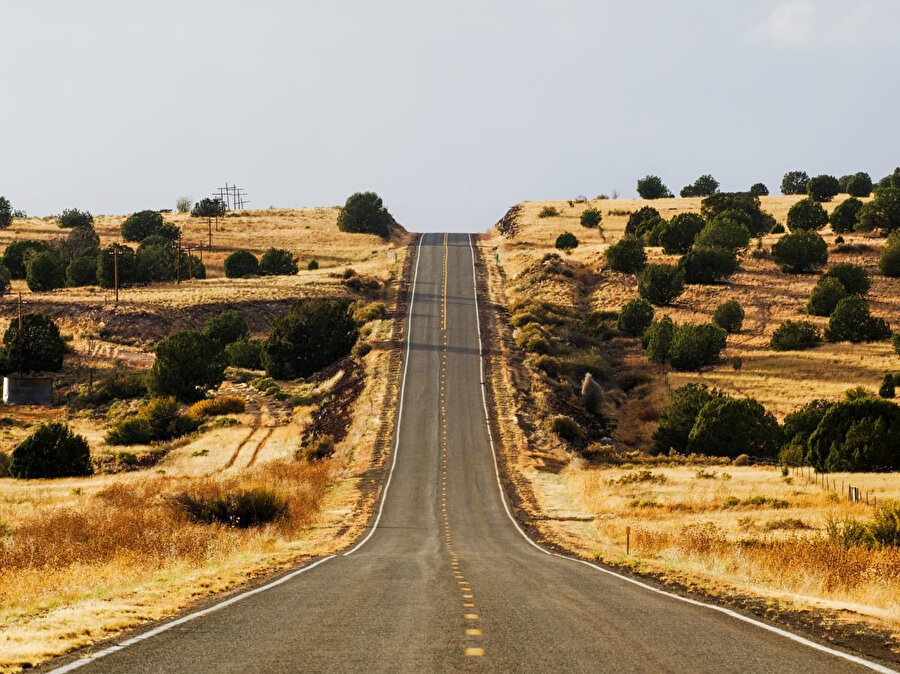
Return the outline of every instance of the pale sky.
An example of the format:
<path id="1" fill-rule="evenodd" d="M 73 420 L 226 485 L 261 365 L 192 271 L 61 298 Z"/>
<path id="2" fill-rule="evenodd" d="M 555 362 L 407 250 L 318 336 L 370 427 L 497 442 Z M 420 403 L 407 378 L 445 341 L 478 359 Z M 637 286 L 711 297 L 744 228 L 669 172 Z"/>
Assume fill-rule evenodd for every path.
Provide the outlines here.
<path id="1" fill-rule="evenodd" d="M 484 231 L 514 203 L 528 199 L 565 199 L 613 191 L 633 196 L 637 178 L 657 173 L 675 193 L 702 173 L 713 173 L 729 191 L 763 180 L 775 193 L 786 170 L 839 175 L 865 169 L 877 180 L 900 163 L 900 89 L 896 72 L 900 54 L 900 3 L 895 0 L 609 1 L 591 0 L 422 0 L 146 2 L 0 0 L 0 193 L 30 214 L 48 216 L 71 206 L 105 214 L 173 206 L 178 195 L 201 198 L 227 181 L 246 188 L 253 208 L 336 205 L 356 190 L 376 190 L 400 223 L 414 231 Z"/>

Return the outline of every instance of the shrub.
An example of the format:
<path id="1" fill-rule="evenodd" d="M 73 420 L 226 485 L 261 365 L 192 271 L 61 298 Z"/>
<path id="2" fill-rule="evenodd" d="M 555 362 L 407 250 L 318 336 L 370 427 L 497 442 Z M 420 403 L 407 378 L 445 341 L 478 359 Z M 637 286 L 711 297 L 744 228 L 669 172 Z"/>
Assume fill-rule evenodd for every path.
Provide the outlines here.
<path id="1" fill-rule="evenodd" d="M 565 415 L 555 415 L 550 422 L 550 430 L 559 437 L 567 442 L 572 443 L 579 441 L 582 437 L 582 430 L 574 419 Z"/>
<path id="2" fill-rule="evenodd" d="M 863 202 L 856 198 L 851 197 L 840 203 L 833 211 L 829 219 L 833 231 L 838 234 L 851 232 L 855 230 L 858 224 L 859 213 L 863 206 Z"/>
<path id="3" fill-rule="evenodd" d="M 49 250 L 45 242 L 33 240 L 17 240 L 9 243 L 4 252 L 2 262 L 9 270 L 13 279 L 25 279 L 26 275 L 26 266 L 31 257 L 38 253 Z"/>
<path id="4" fill-rule="evenodd" d="M 216 218 L 224 216 L 226 209 L 226 205 L 220 198 L 204 198 L 195 204 L 191 210 L 191 216 L 194 217 Z"/>
<path id="5" fill-rule="evenodd" d="M 782 439 L 785 447 L 797 446 L 801 448 L 800 462 L 796 466 L 804 462 L 807 450 L 808 439 L 814 432 L 827 411 L 834 403 L 830 401 L 819 399 L 814 399 L 801 408 L 785 417 L 782 432 Z"/>
<path id="6" fill-rule="evenodd" d="M 74 258 L 66 268 L 66 285 L 70 287 L 76 287 L 92 285 L 96 284 L 97 259 L 96 255 L 93 256 L 88 255 Z"/>
<path id="7" fill-rule="evenodd" d="M 645 206 L 630 215 L 625 227 L 625 234 L 639 237 L 644 235 L 649 229 L 647 223 L 655 221 L 660 219 L 660 212 L 651 206 Z"/>
<path id="8" fill-rule="evenodd" d="M 191 211 L 192 205 L 192 201 L 190 197 L 183 196 L 176 199 L 176 208 L 177 212 L 182 213 L 187 213 Z"/>
<path id="9" fill-rule="evenodd" d="M 893 348 L 896 354 L 900 355 L 900 333 L 894 333 L 891 339 Z"/>
<path id="10" fill-rule="evenodd" d="M 259 274 L 263 276 L 276 275 L 295 275 L 299 271 L 297 260 L 289 250 L 274 248 L 268 248 L 259 261 Z"/>
<path id="11" fill-rule="evenodd" d="M 581 399 L 585 410 L 594 415 L 600 415 L 602 408 L 602 390 L 599 384 L 595 380 L 592 374 L 588 372 L 584 376 L 581 388 Z"/>
<path id="12" fill-rule="evenodd" d="M 847 262 L 842 262 L 835 265 L 828 270 L 823 278 L 833 278 L 839 280 L 843 285 L 847 293 L 862 296 L 867 294 L 871 286 L 871 280 L 869 275 L 865 268 L 859 265 Z"/>
<path id="13" fill-rule="evenodd" d="M 536 323 L 528 323 L 520 328 L 517 332 L 515 338 L 517 345 L 525 351 L 530 353 L 545 354 L 549 354 L 551 350 L 549 338 L 549 333 L 543 327 Z"/>
<path id="14" fill-rule="evenodd" d="M 4 265 L 0 264 L 0 295 L 2 295 L 9 291 L 11 286 L 11 275 L 8 269 Z"/>
<path id="15" fill-rule="evenodd" d="M 833 342 L 848 341 L 853 343 L 879 341 L 889 338 L 891 334 L 890 329 L 884 320 L 870 315 L 868 303 L 860 297 L 854 296 L 849 296 L 839 301 L 831 316 L 828 327 L 825 332 L 826 339 Z"/>
<path id="16" fill-rule="evenodd" d="M 74 434 L 65 423 L 51 422 L 39 426 L 34 432 L 17 446 L 13 452 L 9 471 L 14 477 L 22 479 L 54 478 L 91 475 L 93 471 L 88 443 L 81 435 Z"/>
<path id="17" fill-rule="evenodd" d="M 648 175 L 637 181 L 637 192 L 641 198 L 650 200 L 662 198 L 671 197 L 671 193 L 658 176 Z"/>
<path id="18" fill-rule="evenodd" d="M 818 201 L 808 198 L 800 201 L 793 205 L 788 212 L 787 219 L 787 225 L 791 232 L 802 231 L 816 231 L 822 229 L 828 222 L 828 214 Z"/>
<path id="19" fill-rule="evenodd" d="M 124 240 L 129 241 L 140 242 L 153 235 L 161 233 L 163 226 L 163 219 L 161 214 L 156 211 L 148 210 L 144 210 L 133 214 L 124 221 L 121 226 L 121 233 Z"/>
<path id="20" fill-rule="evenodd" d="M 639 294 L 646 300 L 655 305 L 660 306 L 668 305 L 684 291 L 685 274 L 676 265 L 654 264 L 646 266 L 639 281 L 638 288 Z"/>
<path id="21" fill-rule="evenodd" d="M 256 488 L 232 491 L 195 494 L 182 493 L 170 498 L 170 504 L 175 510 L 192 522 L 207 524 L 220 524 L 237 528 L 249 528 L 275 522 L 289 516 L 289 504 L 287 500 L 272 489 L 258 487 Z"/>
<path id="22" fill-rule="evenodd" d="M 318 461 L 329 458 L 335 453 L 335 443 L 333 437 L 329 435 L 318 435 L 311 438 L 307 444 L 301 447 L 297 454 L 297 458 L 308 461 Z"/>
<path id="23" fill-rule="evenodd" d="M 224 357 L 217 343 L 200 331 L 186 330 L 173 333 L 161 340 L 157 345 L 155 351 L 156 358 L 148 376 L 148 388 L 151 394 L 158 396 L 173 396 L 180 401 L 191 402 L 203 397 L 208 390 L 218 387 L 223 379 L 225 364 Z"/>
<path id="24" fill-rule="evenodd" d="M 653 307 L 646 301 L 639 299 L 634 299 L 627 303 L 620 312 L 617 323 L 617 328 L 620 332 L 633 337 L 642 336 L 652 322 L 654 311 Z"/>
<path id="25" fill-rule="evenodd" d="M 752 185 L 749 191 L 750 194 L 756 197 L 767 196 L 770 194 L 769 190 L 765 184 L 761 183 L 756 183 Z"/>
<path id="26" fill-rule="evenodd" d="M 538 218 L 555 217 L 559 215 L 559 210 L 552 206 L 544 206 L 538 214 Z"/>
<path id="27" fill-rule="evenodd" d="M 668 405 L 662 409 L 658 426 L 654 434 L 652 450 L 658 454 L 668 453 L 671 449 L 680 454 L 685 454 L 688 448 L 689 438 L 700 410 L 711 400 L 720 398 L 721 394 L 715 389 L 710 390 L 705 384 L 690 383 L 680 387 L 673 391 Z"/>
<path id="28" fill-rule="evenodd" d="M 823 277 L 812 290 L 807 305 L 807 314 L 818 316 L 830 316 L 836 307 L 838 303 L 848 295 L 844 286 L 839 279 Z"/>
<path id="29" fill-rule="evenodd" d="M 788 234 L 780 238 L 772 247 L 772 257 L 781 270 L 788 273 L 805 273 L 824 266 L 828 258 L 827 245 L 820 235 L 812 231 L 797 231 Z"/>
<path id="30" fill-rule="evenodd" d="M 387 308 L 383 302 L 377 302 L 359 303 L 353 311 L 353 318 L 358 324 L 363 325 L 371 321 L 383 319 L 388 316 Z"/>
<path id="31" fill-rule="evenodd" d="M 261 357 L 262 340 L 251 340 L 241 339 L 225 345 L 225 357 L 227 362 L 230 366 L 254 370 L 262 368 Z"/>
<path id="32" fill-rule="evenodd" d="M 683 254 L 689 251 L 697 235 L 704 227 L 706 223 L 702 217 L 695 213 L 681 213 L 676 215 L 668 222 L 662 220 L 657 237 L 658 243 L 667 254 Z"/>
<path id="33" fill-rule="evenodd" d="M 249 336 L 249 327 L 243 315 L 235 310 L 226 310 L 210 318 L 204 325 L 203 334 L 217 345 L 220 350 L 224 349 L 227 345 L 240 340 L 247 340 Z"/>
<path id="34" fill-rule="evenodd" d="M 394 219 L 384 206 L 381 198 L 373 192 L 365 192 L 352 194 L 347 200 L 338 217 L 337 224 L 339 230 L 343 232 L 374 234 L 386 239 L 389 235 L 389 227 L 395 223 Z"/>
<path id="35" fill-rule="evenodd" d="M 695 246 L 679 260 L 679 267 L 683 270 L 685 277 L 685 282 L 689 284 L 712 284 L 724 280 L 733 274 L 737 268 L 737 260 L 733 251 L 719 247 Z"/>
<path id="36" fill-rule="evenodd" d="M 883 249 L 879 259 L 879 270 L 882 275 L 889 277 L 900 277 L 900 242 L 889 241 L 889 244 Z"/>
<path id="37" fill-rule="evenodd" d="M 692 371 L 699 370 L 702 366 L 711 364 L 716 361 L 726 344 L 726 331 L 714 324 L 699 324 L 686 323 L 675 327 L 669 352 L 669 360 L 673 369 L 680 371 Z"/>
<path id="38" fill-rule="evenodd" d="M 693 184 L 683 188 L 680 193 L 680 197 L 708 197 L 718 192 L 719 188 L 719 183 L 711 174 L 703 174 Z"/>
<path id="39" fill-rule="evenodd" d="M 821 341 L 821 334 L 817 327 L 809 321 L 794 321 L 788 320 L 781 324 L 774 332 L 770 342 L 771 348 L 777 351 L 802 350 L 816 347 Z"/>
<path id="40" fill-rule="evenodd" d="M 745 315 L 745 313 L 740 303 L 735 300 L 729 300 L 718 306 L 714 313 L 713 322 L 728 333 L 735 333 L 740 332 Z"/>
<path id="41" fill-rule="evenodd" d="M 70 262 L 77 257 L 86 256 L 91 256 L 95 258 L 100 249 L 100 242 L 99 237 L 92 227 L 77 227 L 70 230 L 64 240 L 55 242 L 54 248 L 65 262 Z"/>
<path id="42" fill-rule="evenodd" d="M 884 377 L 881 385 L 879 389 L 879 397 L 884 398 L 895 398 L 895 386 L 893 374 L 887 373 Z"/>
<path id="43" fill-rule="evenodd" d="M 601 211 L 595 208 L 588 208 L 582 212 L 580 219 L 580 223 L 583 227 L 590 228 L 596 228 L 602 223 L 602 215 Z"/>
<path id="44" fill-rule="evenodd" d="M 743 454 L 755 457 L 774 457 L 780 445 L 780 429 L 774 416 L 770 413 L 757 401 L 751 398 L 739 399 L 728 397 L 716 397 L 705 404 L 698 414 L 694 425 L 689 435 L 688 452 L 733 458 Z"/>
<path id="45" fill-rule="evenodd" d="M 781 192 L 785 195 L 793 195 L 806 194 L 809 177 L 805 171 L 790 171 L 784 175 L 781 185 Z"/>
<path id="46" fill-rule="evenodd" d="M 135 280 L 145 282 L 160 282 L 174 280 L 176 276 L 176 267 L 177 263 L 176 250 L 171 241 L 161 236 L 153 235 L 141 241 L 135 255 Z M 186 277 L 186 270 L 183 271 Z"/>
<path id="47" fill-rule="evenodd" d="M 87 211 L 81 211 L 77 209 L 65 209 L 59 217 L 58 222 L 59 227 L 64 228 L 85 228 L 92 229 L 93 225 L 94 219 L 91 213 Z"/>
<path id="48" fill-rule="evenodd" d="M 555 248 L 562 250 L 570 250 L 576 248 L 579 243 L 575 235 L 569 232 L 564 232 L 558 236 L 555 242 Z"/>
<path id="49" fill-rule="evenodd" d="M 8 199 L 0 195 L 0 228 L 4 229 L 9 227 L 11 225 L 13 217 L 13 210 Z"/>
<path id="50" fill-rule="evenodd" d="M 26 268 L 26 280 L 29 289 L 35 292 L 41 292 L 50 291 L 64 286 L 66 279 L 66 268 L 62 260 L 55 252 L 45 251 L 35 254 L 28 262 Z"/>
<path id="51" fill-rule="evenodd" d="M 96 274 L 99 285 L 104 288 L 113 288 L 115 280 L 115 267 L 118 263 L 118 278 L 120 287 L 125 287 L 137 280 L 137 267 L 135 251 L 130 247 L 118 244 L 113 244 L 102 250 L 98 256 Z M 116 263 L 115 250 L 118 251 Z"/>
<path id="52" fill-rule="evenodd" d="M 829 407 L 808 442 L 807 461 L 818 469 L 837 472 L 889 471 L 900 468 L 900 454 L 895 450 L 900 444 L 900 407 L 888 400 L 869 397 L 862 397 L 852 400 L 845 400 L 835 403 Z"/>
<path id="53" fill-rule="evenodd" d="M 259 268 L 259 264 L 257 258 L 247 250 L 242 249 L 232 253 L 225 259 L 224 266 L 225 275 L 229 278 L 239 278 L 256 275 Z"/>
<path id="54" fill-rule="evenodd" d="M 642 341 L 648 357 L 651 361 L 662 364 L 668 361 L 670 351 L 675 329 L 675 327 L 670 317 L 665 316 L 661 319 L 651 323 L 644 333 Z"/>
<path id="55" fill-rule="evenodd" d="M 48 316 L 38 313 L 25 313 L 22 318 L 22 327 L 20 331 L 17 317 L 13 318 L 3 336 L 3 357 L 7 370 L 11 372 L 60 372 L 67 348 L 54 321 Z"/>
<path id="56" fill-rule="evenodd" d="M 873 185 L 871 177 L 867 173 L 861 172 L 851 177 L 844 190 L 853 197 L 867 197 L 872 193 Z"/>
<path id="57" fill-rule="evenodd" d="M 626 235 L 620 241 L 606 249 L 604 254 L 608 265 L 612 271 L 623 273 L 637 273 L 645 268 L 647 260 L 643 242 L 637 237 Z"/>
<path id="58" fill-rule="evenodd" d="M 317 260 L 313 259 L 308 262 L 307 266 L 307 270 L 316 270 L 319 268 L 319 264 Z"/>
<path id="59" fill-rule="evenodd" d="M 349 354 L 358 336 L 358 330 L 349 309 L 349 302 L 342 299 L 309 298 L 297 301 L 286 315 L 278 319 L 262 349 L 262 361 L 268 375 L 273 378 L 288 379 L 307 376 L 334 361 Z"/>
<path id="60" fill-rule="evenodd" d="M 186 412 L 188 416 L 199 419 L 211 416 L 217 416 L 229 414 L 236 414 L 243 413 L 247 407 L 244 400 L 236 396 L 222 395 L 214 398 L 201 400 L 190 406 Z"/>
<path id="61" fill-rule="evenodd" d="M 876 190 L 872 200 L 864 204 L 859 213 L 857 230 L 865 232 L 879 230 L 885 235 L 889 234 L 900 227 L 900 188 L 895 187 Z"/>
<path id="62" fill-rule="evenodd" d="M 717 247 L 736 252 L 747 247 L 750 240 L 750 232 L 745 223 L 750 221 L 741 211 L 726 211 L 716 216 L 705 225 L 695 238 L 694 245 L 712 248 Z"/>
<path id="63" fill-rule="evenodd" d="M 147 421 L 150 431 L 151 439 L 164 441 L 181 436 L 196 429 L 197 424 L 193 419 L 181 414 L 177 401 L 171 396 L 152 398 L 144 404 L 139 412 L 139 416 Z"/>
<path id="64" fill-rule="evenodd" d="M 807 184 L 807 193 L 809 197 L 817 202 L 825 202 L 829 201 L 840 192 L 840 186 L 838 180 L 833 176 L 823 174 L 810 179 Z"/>
<path id="65" fill-rule="evenodd" d="M 701 214 L 708 222 L 723 213 L 736 211 L 744 214 L 747 219 L 740 219 L 752 236 L 758 236 L 770 230 L 775 223 L 774 218 L 769 214 L 761 210 L 759 198 L 749 193 L 742 192 L 734 193 L 718 193 L 704 199 L 701 204 Z M 731 213 L 731 219 L 736 219 L 736 215 Z"/>

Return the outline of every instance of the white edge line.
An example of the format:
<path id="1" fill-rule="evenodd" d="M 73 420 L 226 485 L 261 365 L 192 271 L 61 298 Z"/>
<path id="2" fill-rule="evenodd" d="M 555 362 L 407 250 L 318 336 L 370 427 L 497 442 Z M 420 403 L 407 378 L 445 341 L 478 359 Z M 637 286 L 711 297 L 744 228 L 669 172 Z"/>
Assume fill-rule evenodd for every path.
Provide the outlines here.
<path id="1" fill-rule="evenodd" d="M 50 670 L 49 674 L 62 674 L 76 670 L 112 654 L 201 617 L 214 613 L 250 597 L 264 592 L 282 584 L 330 560 L 335 559 L 337 555 L 329 555 L 266 584 L 239 594 L 199 611 L 184 616 L 132 637 L 123 641 L 54 669 Z M 407 324 L 406 339 L 407 345 L 403 376 L 400 392 L 400 399 L 396 430 L 397 438 L 390 471 L 385 485 L 376 519 L 366 537 L 351 550 L 342 554 L 349 555 L 359 549 L 371 538 L 377 527 L 381 517 L 386 496 L 396 464 L 400 422 L 402 418 L 403 398 L 407 376 L 410 348 L 410 333 L 412 313 L 418 272 L 421 245 L 425 235 L 419 238 L 416 251 L 416 263 Z"/>
<path id="2" fill-rule="evenodd" d="M 545 554 L 585 565 L 603 573 L 657 594 L 696 606 L 713 610 L 780 636 L 807 647 L 856 664 L 877 672 L 892 674 L 897 671 L 848 653 L 825 646 L 785 630 L 749 617 L 727 608 L 674 594 L 579 558 L 552 552 L 540 546 L 527 535 L 513 515 L 507 503 L 507 499 L 501 483 L 498 459 L 490 425 L 490 419 L 486 397 L 483 346 L 481 335 L 474 247 L 469 233 L 469 244 L 472 257 L 473 287 L 476 315 L 476 327 L 478 334 L 481 388 L 486 427 L 494 462 L 495 474 L 503 505 L 507 515 L 523 538 L 531 545 Z"/>

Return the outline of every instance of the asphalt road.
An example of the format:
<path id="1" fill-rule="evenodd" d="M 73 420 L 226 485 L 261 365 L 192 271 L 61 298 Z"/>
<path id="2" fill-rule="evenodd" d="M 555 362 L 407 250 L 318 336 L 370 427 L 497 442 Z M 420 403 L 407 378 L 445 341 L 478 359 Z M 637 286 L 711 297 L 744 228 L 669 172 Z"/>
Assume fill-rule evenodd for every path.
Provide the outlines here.
<path id="1" fill-rule="evenodd" d="M 64 659 L 54 664 L 96 672 L 434 672 L 454 670 L 604 672 L 824 672 L 864 671 L 864 667 L 709 607 L 679 600 L 578 561 L 546 553 L 527 540 L 508 515 L 499 486 L 483 403 L 472 250 L 468 236 L 428 234 L 421 240 L 416 265 L 405 380 L 393 468 L 378 522 L 358 547 L 229 604 L 112 646 L 89 660 Z"/>

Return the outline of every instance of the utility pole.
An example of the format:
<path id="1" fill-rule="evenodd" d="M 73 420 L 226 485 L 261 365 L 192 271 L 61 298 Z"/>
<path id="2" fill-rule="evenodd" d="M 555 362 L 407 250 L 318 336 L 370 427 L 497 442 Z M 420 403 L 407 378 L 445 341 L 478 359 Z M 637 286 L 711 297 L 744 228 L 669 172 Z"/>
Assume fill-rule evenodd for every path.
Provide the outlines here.
<path id="1" fill-rule="evenodd" d="M 179 285 L 181 281 L 181 246 L 182 236 L 180 230 L 179 233 L 176 246 L 176 281 Z"/>
<path id="2" fill-rule="evenodd" d="M 114 279 L 115 299 L 115 303 L 117 306 L 119 299 L 119 280 L 118 257 L 119 252 L 118 247 L 114 244 L 113 252 L 114 256 Z"/>

